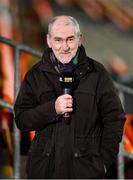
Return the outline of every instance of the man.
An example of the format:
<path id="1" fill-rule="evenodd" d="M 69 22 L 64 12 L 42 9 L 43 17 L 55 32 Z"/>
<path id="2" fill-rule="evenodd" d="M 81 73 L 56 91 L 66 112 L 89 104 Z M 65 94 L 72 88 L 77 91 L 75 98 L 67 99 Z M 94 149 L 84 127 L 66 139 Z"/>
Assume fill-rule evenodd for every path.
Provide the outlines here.
<path id="1" fill-rule="evenodd" d="M 30 131 L 35 130 L 36 132 L 35 136 L 31 144 L 28 155 L 27 170 L 28 178 L 103 178 L 106 172 L 113 162 L 116 160 L 119 149 L 119 144 L 122 138 L 123 127 L 125 119 L 123 110 L 115 89 L 111 80 L 107 72 L 101 64 L 86 56 L 85 50 L 82 44 L 82 34 L 81 34 L 78 22 L 72 17 L 63 15 L 53 18 L 48 27 L 47 42 L 49 47 L 44 53 L 41 61 L 32 67 L 30 71 L 27 73 L 23 82 L 14 106 L 15 114 L 15 120 L 18 128 L 23 131 Z M 62 84 L 63 78 L 62 74 L 67 72 L 67 76 L 64 82 L 72 82 L 71 90 L 71 94 L 63 94 Z M 67 113 L 66 119 L 63 115 Z"/>

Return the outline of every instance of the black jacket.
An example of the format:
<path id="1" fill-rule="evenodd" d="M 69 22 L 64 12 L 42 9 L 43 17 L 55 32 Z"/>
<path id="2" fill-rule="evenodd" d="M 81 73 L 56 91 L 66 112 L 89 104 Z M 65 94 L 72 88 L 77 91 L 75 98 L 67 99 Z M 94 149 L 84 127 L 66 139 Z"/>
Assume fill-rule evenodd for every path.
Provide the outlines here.
<path id="1" fill-rule="evenodd" d="M 119 144 L 122 138 L 123 127 L 125 119 L 124 113 L 115 88 L 111 79 L 103 65 L 93 60 L 87 56 L 82 45 L 80 49 L 78 64 L 74 72 L 76 79 L 75 88 L 73 89 L 74 107 L 70 124 L 61 121 L 61 118 L 56 113 L 54 104 L 57 97 L 62 94 L 62 89 L 59 80 L 59 74 L 54 67 L 49 58 L 49 50 L 45 52 L 41 61 L 32 67 L 30 71 L 26 74 L 14 106 L 15 116 L 15 120 L 18 128 L 23 131 L 28 131 L 35 130 L 36 134 L 31 144 L 29 152 L 27 168 L 28 177 L 31 178 L 103 178 L 105 174 L 105 169 L 108 169 L 112 163 L 116 160 L 119 149 Z"/>

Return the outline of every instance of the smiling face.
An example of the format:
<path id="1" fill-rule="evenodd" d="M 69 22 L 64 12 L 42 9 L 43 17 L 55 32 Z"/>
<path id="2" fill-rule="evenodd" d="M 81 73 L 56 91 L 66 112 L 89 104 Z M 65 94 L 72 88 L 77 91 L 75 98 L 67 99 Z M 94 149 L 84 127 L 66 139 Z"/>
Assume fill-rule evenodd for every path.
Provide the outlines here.
<path id="1" fill-rule="evenodd" d="M 47 43 L 50 48 L 52 48 L 53 51 L 56 57 L 61 63 L 66 64 L 64 63 L 69 63 L 71 60 L 76 54 L 78 48 L 81 44 L 82 40 L 82 34 L 77 35 L 75 31 L 75 27 L 74 25 L 67 16 L 60 16 L 54 23 L 51 30 L 50 34 L 47 35 Z"/>

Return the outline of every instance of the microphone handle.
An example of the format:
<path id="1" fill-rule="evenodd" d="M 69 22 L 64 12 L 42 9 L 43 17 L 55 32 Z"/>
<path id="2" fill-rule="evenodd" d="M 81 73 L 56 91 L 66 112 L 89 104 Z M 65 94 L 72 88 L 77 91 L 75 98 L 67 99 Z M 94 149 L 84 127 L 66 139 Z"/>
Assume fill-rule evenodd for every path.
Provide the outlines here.
<path id="1" fill-rule="evenodd" d="M 63 121 L 68 124 L 70 123 L 70 120 L 71 116 L 69 112 L 65 112 L 63 115 Z M 63 94 L 70 94 L 70 88 L 64 88 L 63 90 Z"/>
<path id="2" fill-rule="evenodd" d="M 70 88 L 64 88 L 63 90 L 63 94 L 70 94 Z"/>

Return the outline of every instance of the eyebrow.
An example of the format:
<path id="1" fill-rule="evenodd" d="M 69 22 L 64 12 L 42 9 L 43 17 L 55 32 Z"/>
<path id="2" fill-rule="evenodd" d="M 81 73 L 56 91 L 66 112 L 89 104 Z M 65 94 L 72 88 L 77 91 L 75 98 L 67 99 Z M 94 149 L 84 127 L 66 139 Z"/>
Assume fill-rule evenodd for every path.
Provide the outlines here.
<path id="1" fill-rule="evenodd" d="M 54 39 L 64 39 L 62 38 L 57 36 L 57 38 L 55 35 Z M 66 38 L 67 39 L 76 37 L 73 35 Z"/>

